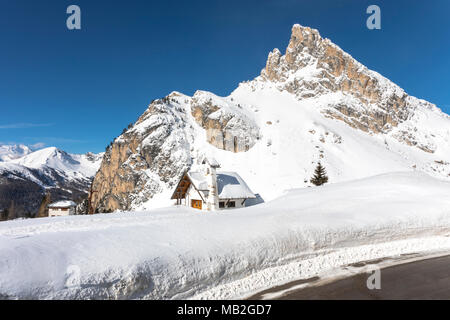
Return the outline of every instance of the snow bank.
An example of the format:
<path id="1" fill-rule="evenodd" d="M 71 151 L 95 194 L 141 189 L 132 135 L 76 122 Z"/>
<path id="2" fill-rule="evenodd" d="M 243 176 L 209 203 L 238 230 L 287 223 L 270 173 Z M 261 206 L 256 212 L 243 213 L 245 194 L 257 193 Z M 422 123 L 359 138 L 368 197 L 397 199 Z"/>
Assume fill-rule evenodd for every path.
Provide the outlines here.
<path id="1" fill-rule="evenodd" d="M 0 298 L 72 299 L 123 299 L 137 298 L 160 299 L 203 297 L 235 297 L 243 294 L 231 283 L 248 279 L 272 268 L 281 268 L 316 257 L 313 270 L 317 272 L 337 267 L 359 252 L 361 257 L 370 258 L 373 250 L 364 251 L 364 246 L 385 245 L 384 254 L 397 254 L 403 252 L 397 247 L 385 244 L 401 240 L 409 243 L 405 248 L 412 248 L 419 238 L 443 235 L 450 231 L 450 184 L 419 173 L 394 173 L 343 183 L 314 188 L 292 190 L 277 200 L 252 207 L 206 214 L 189 208 L 167 208 L 144 212 L 49 218 L 0 223 Z M 265 286 L 264 277 L 258 277 L 259 281 L 247 282 L 246 292 Z M 227 288 L 222 293 L 208 294 L 218 288 Z M 294 276 L 301 276 L 301 267 Z M 422 250 L 427 248 L 423 241 Z"/>

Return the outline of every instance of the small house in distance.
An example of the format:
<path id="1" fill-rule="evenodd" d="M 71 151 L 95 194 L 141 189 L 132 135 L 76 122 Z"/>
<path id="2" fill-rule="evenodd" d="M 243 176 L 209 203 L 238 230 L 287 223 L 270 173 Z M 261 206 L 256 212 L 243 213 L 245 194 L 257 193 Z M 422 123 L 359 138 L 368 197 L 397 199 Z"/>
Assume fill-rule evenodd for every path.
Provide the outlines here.
<path id="1" fill-rule="evenodd" d="M 48 206 L 48 216 L 50 217 L 61 216 L 65 216 L 74 215 L 76 212 L 75 207 L 76 209 L 76 205 L 75 202 L 68 200 L 62 200 L 64 201 L 60 201 L 52 203 Z"/>
<path id="2" fill-rule="evenodd" d="M 247 199 L 255 199 L 257 198 L 237 172 L 226 172 L 216 171 L 220 166 L 216 160 L 211 158 L 206 158 L 202 161 L 203 171 L 189 171 L 183 174 L 171 198 L 177 200 L 177 205 L 183 205 L 195 208 L 201 210 L 219 210 L 245 207 Z"/>

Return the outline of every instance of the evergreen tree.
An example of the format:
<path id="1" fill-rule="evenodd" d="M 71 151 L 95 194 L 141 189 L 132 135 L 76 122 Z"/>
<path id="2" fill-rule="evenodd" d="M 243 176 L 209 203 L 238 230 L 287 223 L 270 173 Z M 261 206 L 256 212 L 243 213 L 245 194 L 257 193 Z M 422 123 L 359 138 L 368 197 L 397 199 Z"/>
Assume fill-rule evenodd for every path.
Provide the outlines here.
<path id="1" fill-rule="evenodd" d="M 314 175 L 311 179 L 310 182 L 315 185 L 318 186 L 322 185 L 328 182 L 328 176 L 326 175 L 326 171 L 324 167 L 322 166 L 320 162 L 319 162 L 315 170 Z"/>

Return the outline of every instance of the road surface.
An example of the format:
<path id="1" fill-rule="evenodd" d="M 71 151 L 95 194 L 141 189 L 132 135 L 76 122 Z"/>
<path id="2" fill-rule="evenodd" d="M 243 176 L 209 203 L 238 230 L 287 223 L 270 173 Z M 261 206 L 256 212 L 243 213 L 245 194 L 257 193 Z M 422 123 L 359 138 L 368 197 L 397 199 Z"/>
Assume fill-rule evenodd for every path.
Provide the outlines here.
<path id="1" fill-rule="evenodd" d="M 346 278 L 325 282 L 316 277 L 304 280 L 300 280 L 281 286 L 269 289 L 259 293 L 248 299 L 269 299 L 296 300 L 334 300 L 338 299 L 349 300 L 374 300 L 385 299 L 389 300 L 402 299 L 450 299 L 450 256 L 442 256 L 444 257 L 433 258 L 406 263 L 392 266 L 381 269 L 381 289 L 368 290 L 367 285 L 367 280 L 370 274 L 366 273 L 357 274 Z M 308 286 L 298 289 L 293 287 L 308 283 Z"/>

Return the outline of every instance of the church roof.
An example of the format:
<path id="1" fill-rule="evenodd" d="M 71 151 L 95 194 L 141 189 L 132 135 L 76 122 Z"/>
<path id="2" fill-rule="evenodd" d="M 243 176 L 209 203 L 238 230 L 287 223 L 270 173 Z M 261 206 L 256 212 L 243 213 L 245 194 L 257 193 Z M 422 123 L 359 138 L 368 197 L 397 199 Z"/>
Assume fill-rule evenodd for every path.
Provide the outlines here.
<path id="1" fill-rule="evenodd" d="M 251 190 L 237 172 L 219 172 L 216 173 L 217 179 L 217 183 L 219 200 L 222 199 L 243 199 L 256 198 L 255 194 Z M 181 182 L 189 180 L 199 192 L 208 192 L 208 185 L 205 174 L 203 172 L 195 171 L 190 171 L 184 174 L 171 199 L 177 199 L 176 193 L 180 191 L 180 197 L 183 199 L 188 188 L 187 184 Z"/>

